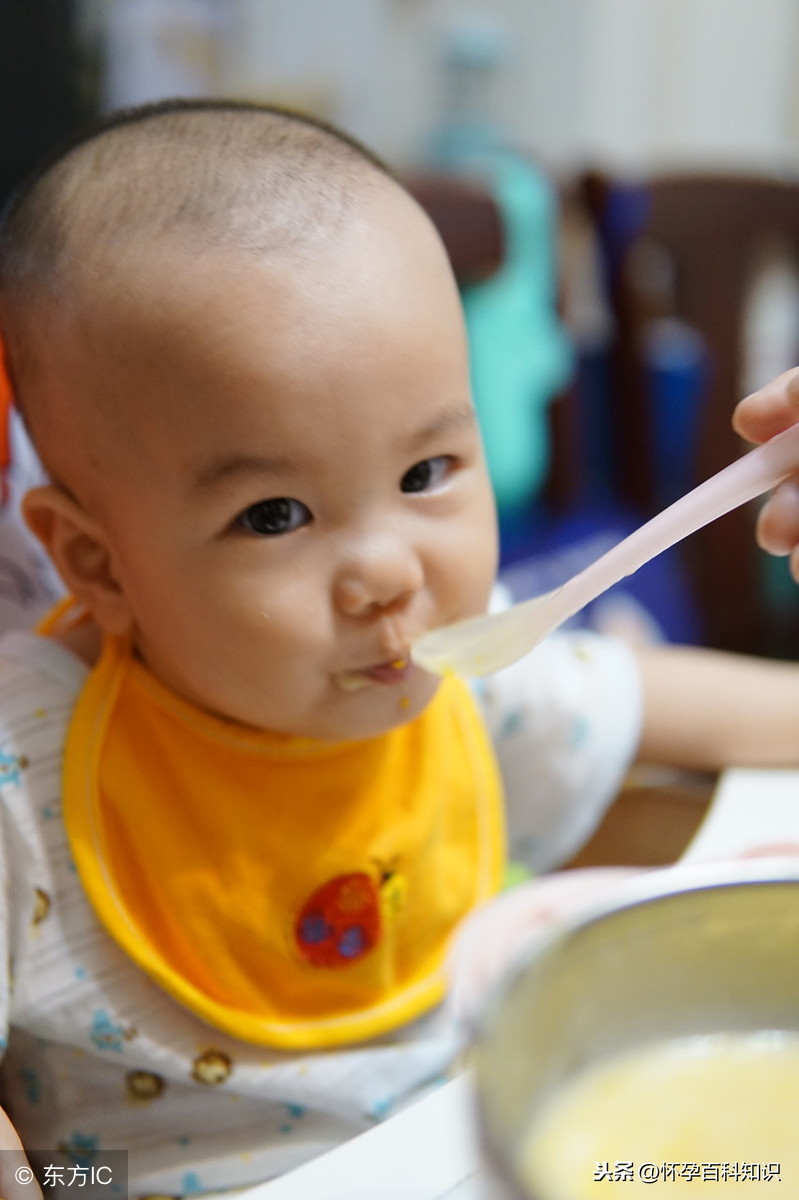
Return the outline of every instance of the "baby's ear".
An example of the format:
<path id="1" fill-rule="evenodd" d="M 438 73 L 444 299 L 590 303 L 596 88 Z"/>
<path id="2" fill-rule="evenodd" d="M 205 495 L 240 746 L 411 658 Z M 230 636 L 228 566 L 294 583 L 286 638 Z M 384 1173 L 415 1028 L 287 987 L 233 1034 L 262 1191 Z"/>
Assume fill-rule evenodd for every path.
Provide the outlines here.
<path id="1" fill-rule="evenodd" d="M 131 631 L 132 616 L 125 596 L 115 575 L 113 560 L 106 538 L 101 528 L 66 491 L 56 485 L 45 485 L 28 491 L 23 498 L 21 506 L 26 523 L 42 544 L 53 562 L 70 594 L 84 605 L 104 632 L 121 635 Z"/>

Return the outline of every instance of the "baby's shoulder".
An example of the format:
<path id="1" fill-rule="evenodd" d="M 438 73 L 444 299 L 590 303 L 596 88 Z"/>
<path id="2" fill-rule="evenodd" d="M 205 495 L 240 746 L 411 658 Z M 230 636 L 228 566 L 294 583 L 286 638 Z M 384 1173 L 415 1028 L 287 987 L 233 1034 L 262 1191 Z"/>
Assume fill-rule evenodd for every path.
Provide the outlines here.
<path id="1" fill-rule="evenodd" d="M 0 636 L 0 714 L 13 715 L 30 709 L 32 704 L 39 707 L 42 700 L 57 704 L 62 703 L 73 704 L 88 674 L 88 669 L 78 656 L 53 639 L 26 631 L 13 631 Z"/>
<path id="2" fill-rule="evenodd" d="M 60 758 L 67 727 L 76 699 L 86 677 L 87 669 L 76 657 L 51 640 L 28 632 L 13 632 L 0 637 L 0 800 L 5 800 L 9 785 L 19 785 L 33 763 Z"/>

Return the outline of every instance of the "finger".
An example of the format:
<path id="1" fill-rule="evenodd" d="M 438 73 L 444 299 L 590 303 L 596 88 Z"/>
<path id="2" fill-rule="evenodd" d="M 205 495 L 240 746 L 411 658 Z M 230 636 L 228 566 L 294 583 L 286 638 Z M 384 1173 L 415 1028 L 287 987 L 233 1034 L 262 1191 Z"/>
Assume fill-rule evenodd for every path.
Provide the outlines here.
<path id="1" fill-rule="evenodd" d="M 796 547 L 791 553 L 789 562 L 790 572 L 796 582 L 799 582 L 799 547 Z"/>
<path id="2" fill-rule="evenodd" d="M 799 480 L 792 478 L 781 483 L 760 510 L 756 527 L 756 535 L 758 543 L 763 549 L 774 555 L 783 556 L 791 554 L 799 544 Z"/>
<path id="3" fill-rule="evenodd" d="M 799 856 L 799 844 L 786 842 L 787 843 L 770 843 L 755 847 L 742 851 L 738 857 L 746 858 L 757 857 L 795 857 Z"/>
<path id="4" fill-rule="evenodd" d="M 752 442 L 762 442 L 787 428 L 799 419 L 799 368 L 793 368 L 739 402 L 732 415 L 733 428 L 741 436 Z"/>

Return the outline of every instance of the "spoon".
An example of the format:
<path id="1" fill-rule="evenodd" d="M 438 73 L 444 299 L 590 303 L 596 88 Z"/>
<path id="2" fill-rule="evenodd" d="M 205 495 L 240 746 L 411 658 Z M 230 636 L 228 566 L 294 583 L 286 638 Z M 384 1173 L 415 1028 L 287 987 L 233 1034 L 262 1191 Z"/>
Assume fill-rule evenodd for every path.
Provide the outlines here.
<path id="1" fill-rule="evenodd" d="M 733 509 L 771 489 L 799 468 L 799 423 L 747 453 L 666 508 L 557 589 L 496 613 L 470 618 L 427 632 L 410 648 L 413 661 L 425 669 L 442 674 L 452 671 L 468 677 L 488 675 L 520 659 L 552 631 L 620 580 L 679 541 Z"/>

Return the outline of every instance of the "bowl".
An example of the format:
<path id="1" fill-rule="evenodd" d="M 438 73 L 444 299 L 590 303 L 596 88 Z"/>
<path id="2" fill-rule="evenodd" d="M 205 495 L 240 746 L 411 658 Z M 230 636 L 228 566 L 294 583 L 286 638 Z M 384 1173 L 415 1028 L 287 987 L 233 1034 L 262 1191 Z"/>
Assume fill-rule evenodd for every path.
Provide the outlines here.
<path id="1" fill-rule="evenodd" d="M 759 859 L 671 868 L 638 876 L 614 889 L 612 897 L 533 943 L 494 989 L 479 1023 L 473 1055 L 479 1127 L 489 1167 L 502 1180 L 508 1196 L 524 1200 L 550 1200 L 521 1179 L 517 1163 L 523 1136 L 558 1088 L 595 1063 L 644 1046 L 686 1036 L 771 1030 L 799 1031 L 799 859 Z"/>

